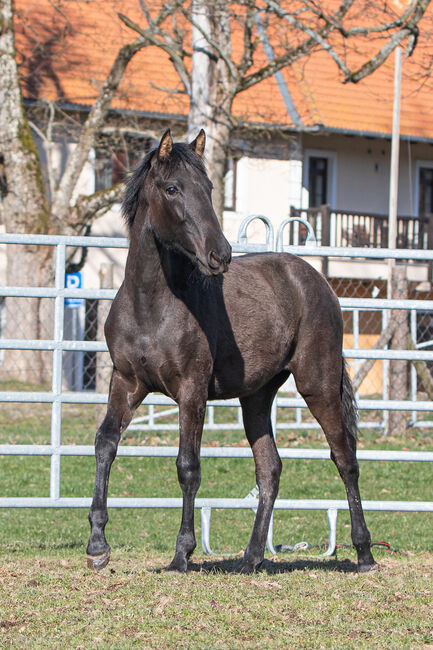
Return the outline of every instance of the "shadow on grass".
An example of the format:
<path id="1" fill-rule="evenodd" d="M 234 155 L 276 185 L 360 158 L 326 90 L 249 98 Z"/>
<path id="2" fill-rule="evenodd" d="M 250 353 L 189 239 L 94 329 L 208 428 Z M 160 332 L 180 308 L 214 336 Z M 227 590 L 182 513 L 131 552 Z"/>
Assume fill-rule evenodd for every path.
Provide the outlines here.
<path id="1" fill-rule="evenodd" d="M 277 562 L 266 559 L 256 573 L 266 573 L 269 575 L 273 575 L 298 571 L 317 571 L 347 573 L 357 573 L 357 564 L 347 559 L 340 561 L 336 559 L 325 560 L 325 559 L 311 559 L 298 559 L 290 561 L 279 561 Z M 236 574 L 241 572 L 241 565 L 242 559 L 238 558 L 225 558 L 223 559 L 208 560 L 201 562 L 189 562 L 188 567 L 188 572 L 194 572 L 222 574 Z M 160 573 L 166 569 L 154 569 L 154 573 Z"/>
<path id="2" fill-rule="evenodd" d="M 39 551 L 59 551 L 71 549 L 79 549 L 85 552 L 85 544 L 81 541 L 50 542 L 45 542 L 41 541 L 30 544 L 26 542 L 8 543 L 0 544 L 0 552 L 15 553 L 23 553 Z"/>

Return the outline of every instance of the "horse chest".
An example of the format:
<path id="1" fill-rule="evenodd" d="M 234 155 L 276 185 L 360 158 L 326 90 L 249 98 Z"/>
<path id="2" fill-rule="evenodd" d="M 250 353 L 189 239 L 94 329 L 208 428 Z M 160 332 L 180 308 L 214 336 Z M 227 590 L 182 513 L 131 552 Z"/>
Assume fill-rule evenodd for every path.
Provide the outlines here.
<path id="1" fill-rule="evenodd" d="M 175 399 L 179 392 L 181 384 L 193 377 L 205 378 L 211 374 L 212 361 L 208 345 L 204 336 L 200 336 L 177 324 L 167 325 L 161 322 L 159 327 L 141 326 L 125 332 L 120 345 L 114 346 L 116 351 L 113 357 L 116 367 L 126 374 L 130 374 L 143 383 L 150 392 L 161 392 Z"/>

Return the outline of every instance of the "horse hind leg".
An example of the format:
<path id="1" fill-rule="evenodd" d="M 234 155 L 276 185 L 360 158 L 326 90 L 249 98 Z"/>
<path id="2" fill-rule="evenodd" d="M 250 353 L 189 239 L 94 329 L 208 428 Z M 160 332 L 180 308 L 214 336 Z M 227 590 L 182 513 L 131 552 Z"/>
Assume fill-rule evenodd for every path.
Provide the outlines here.
<path id="1" fill-rule="evenodd" d="M 259 500 L 252 533 L 244 555 L 241 567 L 241 573 L 250 573 L 259 568 L 263 561 L 266 541 L 274 503 L 277 496 L 282 465 L 273 436 L 270 415 L 271 407 L 277 388 L 273 386 L 266 386 L 253 395 L 240 399 L 242 408 L 245 431 L 253 453 L 256 469 L 256 479 L 259 490 Z"/>
<path id="2" fill-rule="evenodd" d="M 353 544 L 357 552 L 358 562 L 358 571 L 363 572 L 368 571 L 374 567 L 375 563 L 370 549 L 371 545 L 370 535 L 364 517 L 358 483 L 359 475 L 359 468 L 356 456 L 356 412 L 351 384 L 343 363 L 342 369 L 343 375 L 339 373 L 334 381 L 328 376 L 326 381 L 314 381 L 314 371 L 309 367 L 307 380 L 295 376 L 298 390 L 304 398 L 311 412 L 323 429 L 331 450 L 331 457 L 337 468 L 345 486 L 351 519 L 351 531 Z"/>
<path id="3" fill-rule="evenodd" d="M 100 570 L 108 564 L 110 555 L 110 548 L 105 537 L 105 527 L 108 520 L 107 503 L 107 497 L 110 469 L 116 455 L 121 433 L 125 430 L 132 418 L 134 411 L 144 398 L 146 394 L 144 390 L 139 390 L 128 382 L 115 370 L 112 375 L 109 398 L 106 415 L 96 434 L 95 443 L 96 474 L 93 498 L 89 514 L 89 520 L 91 531 L 87 549 L 87 563 L 89 568 Z"/>

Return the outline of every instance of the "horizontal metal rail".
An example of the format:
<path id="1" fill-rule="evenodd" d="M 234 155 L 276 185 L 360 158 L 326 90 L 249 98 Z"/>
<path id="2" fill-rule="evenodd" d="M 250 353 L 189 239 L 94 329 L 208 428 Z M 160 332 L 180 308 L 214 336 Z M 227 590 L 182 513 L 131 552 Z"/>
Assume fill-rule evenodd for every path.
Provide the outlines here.
<path id="1" fill-rule="evenodd" d="M 354 259 L 359 258 L 381 260 L 396 259 L 414 261 L 433 261 L 433 250 L 403 249 L 374 248 L 338 247 L 322 246 L 318 247 L 294 246 L 289 246 L 284 246 L 283 251 L 303 257 L 316 257 L 320 259 L 327 257 Z"/>
<path id="2" fill-rule="evenodd" d="M 74 351 L 97 351 L 101 352 L 108 351 L 106 343 L 95 341 L 76 341 L 68 340 L 58 341 L 50 340 L 10 339 L 0 339 L 0 349 L 27 350 L 44 350 L 51 351 L 55 350 Z M 433 361 L 433 351 L 421 350 L 394 350 L 349 348 L 345 348 L 343 351 L 345 357 L 349 359 L 378 359 L 417 361 L 418 360 Z"/>
<path id="3" fill-rule="evenodd" d="M 11 244 L 56 246 L 61 245 L 69 247 L 122 248 L 129 248 L 129 239 L 118 237 L 75 236 L 53 235 L 26 234 L 20 233 L 0 233 L 0 244 Z"/>
<path id="4" fill-rule="evenodd" d="M 55 499 L 40 497 L 28 497 L 16 498 L 0 497 L 0 507 L 11 508 L 25 508 L 29 507 L 48 508 L 89 508 L 92 500 L 90 497 L 63 497 Z M 278 510 L 327 510 L 331 508 L 338 510 L 348 510 L 348 504 L 346 500 L 318 499 L 276 499 L 274 508 Z M 110 497 L 108 501 L 108 507 L 113 508 L 182 508 L 182 498 L 160 498 Z M 433 512 L 433 502 L 419 501 L 408 502 L 404 501 L 371 501 L 367 500 L 363 502 L 363 510 L 413 512 Z M 204 508 L 253 509 L 257 508 L 257 499 L 219 498 L 197 498 L 194 506 L 198 509 Z"/>
<path id="5" fill-rule="evenodd" d="M 0 445 L 0 455 L 34 455 L 49 456 L 55 451 L 63 456 L 94 456 L 94 445 L 65 445 L 55 448 L 51 445 L 31 444 L 25 445 L 15 444 L 13 445 Z M 361 461 L 394 461 L 417 462 L 433 462 L 433 452 L 421 451 L 365 450 L 357 450 L 357 459 Z M 178 446 L 119 445 L 117 456 L 122 457 L 167 457 L 176 458 L 178 453 Z M 326 460 L 330 458 L 330 448 L 313 449 L 305 448 L 279 448 L 278 452 L 281 459 L 303 459 Z M 201 447 L 201 458 L 253 458 L 252 452 L 249 447 L 205 447 Z"/>
<path id="6" fill-rule="evenodd" d="M 88 392 L 79 393 L 75 392 L 70 392 L 56 394 L 48 392 L 26 392 L 0 391 L 0 402 L 33 403 L 52 403 L 57 400 L 64 404 L 107 404 L 108 394 Z M 414 410 L 428 412 L 433 412 L 433 402 L 425 400 L 402 400 L 398 402 L 390 400 L 369 400 L 359 399 L 357 403 L 360 410 L 396 410 L 405 411 Z M 305 401 L 301 398 L 277 397 L 277 407 L 300 408 L 307 408 Z M 143 401 L 142 405 L 176 405 L 172 399 L 161 395 L 152 394 Z M 217 400 L 208 402 L 208 406 L 225 406 L 240 407 L 239 399 L 230 399 L 228 400 Z M 219 428 L 224 428 L 222 424 Z"/>
<path id="7" fill-rule="evenodd" d="M 285 245 L 280 250 L 305 257 L 333 257 L 346 258 L 385 259 L 398 259 L 414 261 L 433 261 L 433 250 L 376 248 L 356 247 L 339 247 L 323 246 L 317 247 Z M 16 233 L 2 233 L 0 237 L 0 244 L 12 244 L 57 246 L 61 244 L 68 247 L 126 248 L 129 246 L 129 240 L 125 238 L 93 237 L 50 235 L 31 235 Z M 254 244 L 247 242 L 245 243 L 231 243 L 234 253 L 244 253 L 249 249 L 255 248 L 263 252 L 263 244 Z M 274 242 L 269 242 L 268 252 L 272 252 Z"/>
<path id="8" fill-rule="evenodd" d="M 51 287 L 31 287 L 9 286 L 7 287 L 0 287 L 0 295 L 7 297 L 33 297 L 56 298 L 57 296 L 65 298 L 88 299 L 105 299 L 110 300 L 115 297 L 117 290 L 111 289 L 76 289 L 66 288 L 57 290 Z M 361 309 L 366 310 L 401 309 L 409 310 L 414 309 L 420 311 L 433 311 L 433 301 L 427 300 L 402 300 L 398 299 L 358 298 L 351 297 L 349 298 L 339 298 L 339 303 L 343 310 Z"/>

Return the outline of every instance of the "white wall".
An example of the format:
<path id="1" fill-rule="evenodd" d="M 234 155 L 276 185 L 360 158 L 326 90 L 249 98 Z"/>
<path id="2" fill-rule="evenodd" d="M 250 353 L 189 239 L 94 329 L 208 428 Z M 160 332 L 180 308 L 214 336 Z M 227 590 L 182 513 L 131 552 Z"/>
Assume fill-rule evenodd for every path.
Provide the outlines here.
<path id="1" fill-rule="evenodd" d="M 85 266 L 82 271 L 83 285 L 86 288 L 99 288 L 100 284 L 99 274 L 101 269 L 102 264 L 113 264 L 114 284 L 114 288 L 118 288 L 123 280 L 127 254 L 127 250 L 123 249 L 109 249 L 89 248 Z M 91 236 L 122 237 L 127 237 L 127 231 L 118 205 L 113 207 L 108 213 L 94 222 L 91 231 Z"/>
<path id="2" fill-rule="evenodd" d="M 303 149 L 330 150 L 335 151 L 337 161 L 336 198 L 335 209 L 371 212 L 386 215 L 388 211 L 389 195 L 390 141 L 379 138 L 365 138 L 338 136 L 316 136 L 306 135 L 303 140 Z M 416 165 L 418 160 L 433 161 L 433 147 L 429 144 L 401 141 L 400 146 L 398 207 L 398 215 L 417 215 L 417 189 Z"/>
<path id="3" fill-rule="evenodd" d="M 237 162 L 237 174 L 236 211 L 224 211 L 223 224 L 224 232 L 230 241 L 236 241 L 239 227 L 245 217 L 255 214 L 264 215 L 270 219 L 276 229 L 279 223 L 289 216 L 290 205 L 299 205 L 302 187 L 302 162 L 298 160 L 278 160 L 244 157 Z M 259 222 L 254 222 L 248 230 L 248 237 L 253 241 L 265 241 L 265 227 Z"/>
<path id="4" fill-rule="evenodd" d="M 308 207 L 306 161 L 309 152 L 319 156 L 321 152 L 328 154 L 330 162 L 329 171 L 333 176 L 329 184 L 329 199 L 334 209 L 387 215 L 389 198 L 390 141 L 380 138 L 353 137 L 338 135 L 321 136 L 303 135 L 301 156 L 290 160 L 278 160 L 244 157 L 239 160 L 237 170 L 237 212 L 225 211 L 223 220 L 224 230 L 230 241 L 236 241 L 239 227 L 244 218 L 252 214 L 263 214 L 272 220 L 275 231 L 281 222 L 288 215 L 291 206 Z M 417 174 L 420 161 L 433 164 L 433 147 L 428 144 L 402 141 L 400 147 L 398 215 L 417 215 Z M 248 236 L 253 241 L 264 241 L 264 226 L 258 221 L 249 227 Z"/>

